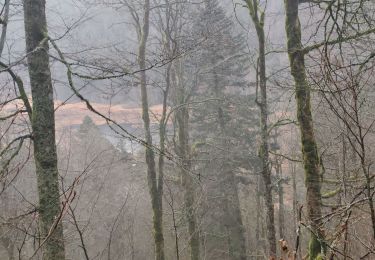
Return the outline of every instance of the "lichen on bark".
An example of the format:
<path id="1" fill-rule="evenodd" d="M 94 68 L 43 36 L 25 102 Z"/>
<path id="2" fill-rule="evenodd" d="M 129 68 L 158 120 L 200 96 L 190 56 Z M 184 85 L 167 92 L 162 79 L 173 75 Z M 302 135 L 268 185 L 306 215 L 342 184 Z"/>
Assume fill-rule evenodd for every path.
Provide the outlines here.
<path id="1" fill-rule="evenodd" d="M 52 82 L 49 64 L 48 43 L 45 39 L 47 32 L 47 25 L 45 11 L 45 0 L 24 0 L 24 19 L 26 39 L 26 49 L 28 54 L 28 66 L 33 103 L 31 121 L 33 138 L 34 156 L 36 171 L 38 188 L 39 204 L 38 209 L 41 240 L 45 242 L 42 249 L 43 253 L 43 260 L 61 260 L 65 259 L 65 254 L 63 232 L 62 224 L 59 217 L 61 213 L 60 205 L 58 179 L 57 157 L 55 139 L 55 129 L 54 106 Z"/>
<path id="2" fill-rule="evenodd" d="M 297 106 L 297 117 L 300 128 L 302 149 L 303 161 L 305 176 L 305 184 L 307 191 L 306 197 L 308 221 L 311 227 L 311 234 L 309 248 L 309 259 L 314 260 L 319 258 L 321 253 L 325 251 L 324 237 L 324 233 L 322 229 L 321 216 L 321 183 L 320 164 L 317 145 L 314 134 L 313 121 L 311 107 L 311 98 L 310 87 L 307 80 L 305 64 L 305 53 L 301 41 L 301 28 L 298 13 L 299 0 L 284 0 L 286 13 L 286 24 L 287 44 L 292 76 L 294 80 Z"/>

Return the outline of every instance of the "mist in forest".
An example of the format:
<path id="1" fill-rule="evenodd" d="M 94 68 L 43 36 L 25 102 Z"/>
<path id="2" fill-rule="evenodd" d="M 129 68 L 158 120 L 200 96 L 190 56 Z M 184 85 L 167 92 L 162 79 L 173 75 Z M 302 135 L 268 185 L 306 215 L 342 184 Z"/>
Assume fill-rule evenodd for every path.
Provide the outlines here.
<path id="1" fill-rule="evenodd" d="M 375 48 L 375 3 L 370 0 L 124 0 L 1 0 L 0 8 L 0 260 L 17 260 L 288 260 L 375 259 L 375 150 Z"/>

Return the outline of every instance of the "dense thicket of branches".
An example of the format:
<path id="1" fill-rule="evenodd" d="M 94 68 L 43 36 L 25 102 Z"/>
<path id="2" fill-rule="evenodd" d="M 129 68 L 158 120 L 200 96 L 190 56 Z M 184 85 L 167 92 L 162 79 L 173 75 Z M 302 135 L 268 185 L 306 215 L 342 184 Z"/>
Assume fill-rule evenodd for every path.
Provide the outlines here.
<path id="1" fill-rule="evenodd" d="M 371 0 L 290 0 L 278 1 L 256 0 L 117 0 L 110 1 L 73 0 L 2 0 L 0 6 L 0 259 L 37 259 L 50 260 L 83 259 L 231 260 L 270 259 L 375 259 L 375 177 L 374 173 L 375 117 L 374 61 L 375 55 L 375 3 Z"/>

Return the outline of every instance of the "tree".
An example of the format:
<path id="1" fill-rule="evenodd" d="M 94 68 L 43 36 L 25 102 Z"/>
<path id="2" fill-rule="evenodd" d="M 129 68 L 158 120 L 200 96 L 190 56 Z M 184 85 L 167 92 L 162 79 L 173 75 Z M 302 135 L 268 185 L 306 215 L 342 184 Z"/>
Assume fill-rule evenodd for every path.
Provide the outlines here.
<path id="1" fill-rule="evenodd" d="M 7 29 L 8 25 L 9 17 L 10 4 L 10 0 L 6 0 L 3 7 L 4 13 L 4 17 L 2 18 L 0 18 L 0 23 L 2 26 L 2 28 L 0 38 L 0 57 L 2 57 L 3 52 L 5 44 L 6 38 Z"/>
<path id="2" fill-rule="evenodd" d="M 207 179 L 207 208 L 203 211 L 207 212 L 207 234 L 205 238 L 209 258 L 224 258 L 223 251 L 223 246 L 227 247 L 229 259 L 246 259 L 245 231 L 242 220 L 238 186 L 239 182 L 234 170 L 245 165 L 249 167 L 249 155 L 252 151 L 247 149 L 241 150 L 238 145 L 245 145 L 249 143 L 236 135 L 241 121 L 237 114 L 242 100 L 240 96 L 249 93 L 243 89 L 248 85 L 245 77 L 248 72 L 248 63 L 245 52 L 245 40 L 241 35 L 234 32 L 235 28 L 232 22 L 225 14 L 224 10 L 216 0 L 208 0 L 204 2 L 204 7 L 198 14 L 192 33 L 197 42 L 204 40 L 199 51 L 188 65 L 197 77 L 197 86 L 193 96 L 206 99 L 192 112 L 193 143 L 202 143 L 200 150 L 206 154 L 198 158 L 207 163 L 198 163 L 204 172 L 203 179 Z M 241 137 L 245 136 L 242 132 Z"/>
<path id="3" fill-rule="evenodd" d="M 291 73 L 294 79 L 297 105 L 297 116 L 299 124 L 301 136 L 302 151 L 305 174 L 305 181 L 307 192 L 306 196 L 308 217 L 311 227 L 311 238 L 309 246 L 309 255 L 310 259 L 314 259 L 318 258 L 321 252 L 325 253 L 324 236 L 321 219 L 322 215 L 321 208 L 321 182 L 320 163 L 313 125 L 313 121 L 311 109 L 311 93 L 306 74 L 304 53 L 301 41 L 301 28 L 298 13 L 299 0 L 285 0 L 287 45 L 291 69 Z"/>
<path id="4" fill-rule="evenodd" d="M 303 46 L 301 40 L 302 35 L 298 7 L 301 1 L 289 0 L 285 0 L 286 18 L 286 26 L 287 44 L 292 76 L 294 77 L 297 105 L 297 116 L 300 128 L 302 148 L 303 162 L 305 170 L 305 180 L 307 191 L 307 205 L 308 217 L 311 224 L 311 238 L 309 246 L 309 255 L 310 259 L 317 259 L 326 253 L 327 245 L 322 219 L 322 212 L 321 207 L 322 200 L 321 189 L 323 176 L 321 171 L 322 163 L 319 157 L 312 116 L 311 107 L 311 87 L 306 76 L 305 56 L 313 51 L 323 47 L 323 58 L 329 60 L 330 46 L 340 45 L 339 54 L 343 59 L 342 52 L 342 45 L 347 42 L 353 41 L 375 32 L 363 8 L 357 8 L 357 3 L 348 3 L 343 9 L 341 5 L 334 2 L 328 3 L 325 7 L 325 12 L 332 14 L 324 18 L 324 40 L 307 47 Z M 367 1 L 360 1 L 361 6 L 368 6 Z M 373 57 L 371 53 L 364 63 L 368 62 Z M 358 23 L 364 24 L 364 26 L 358 26 Z M 318 1 L 318 4 L 323 4 L 323 2 Z M 360 29 L 368 27 L 363 31 Z M 371 216 L 375 216 L 374 212 Z"/>
<path id="5" fill-rule="evenodd" d="M 276 257 L 276 239 L 274 217 L 274 209 L 272 193 L 272 186 L 270 165 L 269 158 L 269 137 L 268 120 L 267 89 L 266 61 L 265 48 L 265 34 L 264 30 L 265 16 L 265 11 L 261 9 L 259 1 L 255 0 L 247 0 L 245 1 L 257 33 L 259 54 L 257 68 L 257 75 L 259 82 L 260 95 L 260 101 L 257 101 L 260 111 L 261 144 L 259 153 L 262 163 L 262 175 L 265 188 L 264 194 L 265 198 L 266 214 L 267 218 L 266 222 L 267 230 L 267 237 L 269 248 L 269 253 L 270 257 Z"/>
<path id="6" fill-rule="evenodd" d="M 333 116 L 337 118 L 338 122 L 335 129 L 339 132 L 341 149 L 335 162 L 341 162 L 337 167 L 342 176 L 342 180 L 338 181 L 336 176 L 330 179 L 331 185 L 336 186 L 334 190 L 325 192 L 323 198 L 329 199 L 333 197 L 337 197 L 340 203 L 352 203 L 359 196 L 364 195 L 368 205 L 371 225 L 372 227 L 372 237 L 375 241 L 375 217 L 373 184 L 373 176 L 369 173 L 373 161 L 368 157 L 371 152 L 371 140 L 373 137 L 373 127 L 375 120 L 372 113 L 373 105 L 369 103 L 367 99 L 373 95 L 373 64 L 366 68 L 354 66 L 355 62 L 351 61 L 350 49 L 341 55 L 340 61 L 332 54 L 322 63 L 318 73 L 323 76 L 320 80 L 314 80 L 314 84 L 319 88 L 319 92 L 324 99 L 327 105 L 326 111 L 329 116 Z M 348 226 L 349 219 L 353 211 L 349 208 L 343 212 L 344 218 L 340 219 Z M 350 182 L 358 183 L 359 192 L 355 191 L 351 196 Z M 359 178 L 358 173 L 362 174 L 362 180 Z M 347 254 L 346 246 L 344 248 L 345 255 Z M 331 167 L 328 161 L 326 167 Z M 353 154 L 348 157 L 348 153 Z M 338 182 L 340 186 L 337 188 Z"/>
<path id="7" fill-rule="evenodd" d="M 81 125 L 80 124 L 79 133 L 80 133 L 84 135 L 88 134 L 91 130 L 96 129 L 94 130 L 99 131 L 98 127 L 95 124 L 90 116 L 85 116 Z"/>
<path id="8" fill-rule="evenodd" d="M 373 257 L 375 228 L 374 191 L 375 126 L 374 109 L 375 6 L 372 0 L 334 1 L 283 1 L 237 0 L 234 7 L 246 5 L 232 18 L 226 0 L 133 0 L 101 1 L 81 0 L 48 2 L 49 32 L 29 29 L 34 25 L 47 26 L 38 9 L 45 1 L 27 1 L 24 6 L 33 8 L 24 16 L 34 22 L 25 27 L 31 35 L 41 35 L 25 53 L 19 39 L 22 1 L 3 0 L 0 5 L 0 25 L 3 35 L 0 39 L 0 130 L 0 258 L 46 258 L 47 248 L 54 250 L 53 243 L 65 248 L 65 258 L 89 260 L 93 256 L 115 260 L 126 257 L 133 259 L 227 260 L 262 259 L 266 257 L 301 258 L 306 254 L 312 259 L 364 259 Z M 279 11 L 284 3 L 287 8 L 288 53 L 281 49 L 271 50 L 270 46 L 278 46 L 285 35 L 280 35 L 281 15 Z M 25 59 L 29 59 L 33 103 L 29 97 L 30 83 L 24 77 Z M 299 164 L 305 167 L 308 196 L 304 204 L 306 192 Z M 119 140 L 132 142 L 132 155 L 127 154 L 128 145 L 113 144 Z M 280 234 L 281 250 L 276 250 L 273 233 Z M 47 213 L 42 207 L 50 197 L 54 198 Z M 56 119 L 56 136 L 52 136 L 54 115 Z M 95 114 L 91 119 L 87 116 L 79 126 L 87 111 Z M 55 213 L 44 222 L 52 206 Z M 301 141 L 296 140 L 296 130 L 301 132 Z M 248 31 L 242 20 L 255 29 Z M 295 116 L 290 107 L 298 111 Z"/>
<path id="9" fill-rule="evenodd" d="M 43 252 L 43 260 L 60 260 L 65 259 L 65 255 L 63 231 L 61 220 L 61 213 L 58 180 L 57 155 L 56 151 L 55 134 L 54 99 L 49 61 L 47 25 L 44 0 L 24 0 L 24 19 L 26 38 L 26 50 L 28 54 L 27 58 L 33 103 L 31 121 L 34 151 L 34 157 L 38 184 L 39 206 L 38 207 L 42 245 L 45 244 Z"/>
<path id="10" fill-rule="evenodd" d="M 150 12 L 150 0 L 144 0 L 144 6 L 143 23 L 137 29 L 139 43 L 138 56 L 138 63 L 140 71 L 140 85 L 141 91 L 142 113 L 142 117 L 144 124 L 146 146 L 145 153 L 147 168 L 147 174 L 148 184 L 153 212 L 153 222 L 155 246 L 155 260 L 165 260 L 164 247 L 163 224 L 163 209 L 162 205 L 163 191 L 163 175 L 159 174 L 159 178 L 157 178 L 155 159 L 155 154 L 152 146 L 153 146 L 152 136 L 150 126 L 150 121 L 148 100 L 147 87 L 146 64 L 146 50 L 150 24 L 149 20 Z M 132 9 L 131 12 L 136 11 Z"/>
<path id="11" fill-rule="evenodd" d="M 174 149 L 179 159 L 178 164 L 181 179 L 181 183 L 184 189 L 184 211 L 188 229 L 189 237 L 188 242 L 190 246 L 190 256 L 191 260 L 196 260 L 200 259 L 200 231 L 198 226 L 196 214 L 197 210 L 195 195 L 196 190 L 195 179 L 191 172 L 193 159 L 190 140 L 190 126 L 189 122 L 190 118 L 189 106 L 195 87 L 196 82 L 194 79 L 192 84 L 188 84 L 189 78 L 184 77 L 186 70 L 184 66 L 190 57 L 183 59 L 177 59 L 167 65 L 166 74 L 166 81 L 172 88 L 173 95 L 170 102 L 175 106 L 170 109 L 174 111 L 173 118 L 174 128 L 177 129 L 177 142 L 174 142 Z M 184 23 L 185 17 L 189 10 L 186 6 L 187 2 L 183 2 L 176 4 L 169 1 L 165 0 L 165 24 L 163 30 L 165 37 L 165 48 L 169 57 L 173 57 L 183 49 L 184 42 L 180 40 L 185 38 L 183 34 L 186 30 Z M 168 101 L 165 99 L 164 104 Z"/>

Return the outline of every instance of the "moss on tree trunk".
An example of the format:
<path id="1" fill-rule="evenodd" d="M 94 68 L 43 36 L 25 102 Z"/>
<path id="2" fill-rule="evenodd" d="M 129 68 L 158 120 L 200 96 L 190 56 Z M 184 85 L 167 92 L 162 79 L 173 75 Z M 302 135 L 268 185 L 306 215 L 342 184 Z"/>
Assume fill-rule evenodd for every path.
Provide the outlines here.
<path id="1" fill-rule="evenodd" d="M 302 49 L 301 36 L 301 29 L 298 14 L 298 0 L 285 0 L 287 44 L 291 69 L 291 73 L 294 79 L 297 105 L 297 115 L 300 128 L 304 169 L 305 173 L 305 183 L 307 190 L 306 198 L 307 200 L 307 211 L 312 230 L 309 246 L 309 259 L 318 259 L 320 254 L 325 251 L 325 246 L 323 242 L 323 233 L 320 220 L 321 216 L 321 177 L 319 167 L 319 159 L 316 140 L 314 134 L 312 113 L 311 110 L 311 102 L 310 87 L 307 80 L 306 74 L 304 53 Z"/>
<path id="2" fill-rule="evenodd" d="M 53 228 L 61 210 L 59 196 L 57 158 L 55 139 L 55 129 L 54 106 L 52 82 L 49 64 L 48 47 L 47 41 L 45 41 L 41 48 L 37 48 L 44 39 L 47 32 L 47 26 L 45 12 L 45 0 L 24 0 L 24 18 L 26 37 L 26 47 L 28 54 L 28 63 L 33 103 L 32 118 L 33 143 L 38 187 L 39 203 L 39 219 L 41 239 L 47 239 L 43 251 L 43 260 L 60 260 L 65 259 L 64 243 L 63 236 L 63 228 L 60 222 Z"/>
<path id="3" fill-rule="evenodd" d="M 140 37 L 138 57 L 138 62 L 140 70 L 140 85 L 141 91 L 142 113 L 142 117 L 144 125 L 145 139 L 147 146 L 145 149 L 145 156 L 147 167 L 147 178 L 153 214 L 153 222 L 155 249 L 155 260 L 165 260 L 164 247 L 163 222 L 162 199 L 162 188 L 163 180 L 159 180 L 159 186 L 158 183 L 155 160 L 155 154 L 153 148 L 153 144 L 150 126 L 150 121 L 147 88 L 146 65 L 146 48 L 149 32 L 150 0 L 144 0 L 144 19 Z"/>

